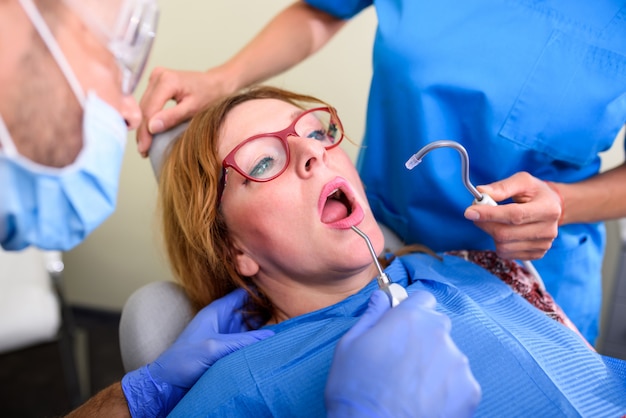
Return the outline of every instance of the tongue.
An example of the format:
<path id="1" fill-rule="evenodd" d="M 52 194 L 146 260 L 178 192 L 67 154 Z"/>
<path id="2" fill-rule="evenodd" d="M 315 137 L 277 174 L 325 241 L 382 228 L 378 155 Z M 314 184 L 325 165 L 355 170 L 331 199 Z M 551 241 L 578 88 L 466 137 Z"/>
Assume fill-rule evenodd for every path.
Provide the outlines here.
<path id="1" fill-rule="evenodd" d="M 347 217 L 348 213 L 347 207 L 341 202 L 337 200 L 329 199 L 326 203 L 323 209 L 321 220 L 324 223 L 331 223 Z"/>

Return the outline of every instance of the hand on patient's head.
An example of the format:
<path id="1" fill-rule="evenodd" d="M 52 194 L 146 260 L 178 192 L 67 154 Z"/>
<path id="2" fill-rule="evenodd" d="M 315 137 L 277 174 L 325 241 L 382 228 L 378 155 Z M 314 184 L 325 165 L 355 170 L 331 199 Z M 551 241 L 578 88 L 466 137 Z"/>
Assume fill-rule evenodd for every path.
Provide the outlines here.
<path id="1" fill-rule="evenodd" d="M 247 331 L 240 311 L 246 300 L 246 292 L 242 289 L 238 289 L 215 301 L 200 311 L 193 319 L 170 348 L 160 355 L 154 362 L 126 375 L 122 381 L 123 389 L 129 405 L 129 409 L 163 411 L 163 416 L 168 413 L 209 367 L 222 357 L 248 345 L 271 336 L 275 332 L 268 330 Z"/>
<path id="2" fill-rule="evenodd" d="M 326 388 L 326 404 L 329 416 L 451 416 L 458 417 L 471 416 L 476 408 L 480 399 L 480 387 L 471 373 L 467 359 L 459 350 L 450 337 L 450 321 L 448 317 L 434 310 L 436 303 L 435 299 L 430 293 L 417 291 L 395 308 L 390 309 L 388 297 L 378 289 L 372 296 L 367 310 L 358 322 L 338 343 Z"/>
<path id="3" fill-rule="evenodd" d="M 182 71 L 157 67 L 152 72 L 149 78 L 147 87 L 140 101 L 140 105 L 144 118 L 136 133 L 138 152 L 146 158 L 152 142 L 153 135 L 166 131 L 185 121 L 190 119 L 202 109 L 214 101 L 226 95 L 225 87 L 219 80 L 214 71 Z M 165 107 L 170 100 L 177 102 L 174 106 Z"/>

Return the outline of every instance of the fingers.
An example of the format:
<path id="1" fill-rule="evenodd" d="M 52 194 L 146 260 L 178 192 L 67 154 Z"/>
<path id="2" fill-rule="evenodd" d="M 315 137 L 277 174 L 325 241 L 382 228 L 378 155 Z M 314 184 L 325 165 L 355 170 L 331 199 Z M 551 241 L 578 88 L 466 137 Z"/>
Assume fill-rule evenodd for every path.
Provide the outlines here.
<path id="1" fill-rule="evenodd" d="M 252 344 L 265 339 L 276 334 L 270 330 L 257 330 L 236 334 L 224 334 L 216 335 L 212 338 L 206 340 L 198 346 L 202 348 L 199 353 L 204 353 L 203 363 L 208 367 L 212 366 L 216 361 L 225 356 Z"/>
<path id="2" fill-rule="evenodd" d="M 467 208 L 464 214 L 465 218 L 477 222 L 495 222 L 512 225 L 521 225 L 538 222 L 549 222 L 558 221 L 561 211 L 557 196 L 551 190 L 547 189 L 546 191 L 536 195 L 530 200 L 523 203 L 518 202 L 514 203 L 502 204 L 498 206 L 474 205 Z"/>
<path id="3" fill-rule="evenodd" d="M 212 307 L 221 311 L 224 312 L 232 311 L 237 309 L 241 309 L 247 301 L 247 292 L 242 288 L 238 288 L 233 291 L 219 299 L 216 300 L 209 305 L 208 304 L 208 308 Z"/>
<path id="4" fill-rule="evenodd" d="M 558 229 L 557 222 L 538 222 L 522 225 L 515 225 L 503 224 L 495 222 L 475 222 L 477 226 L 491 236 L 495 244 L 495 248 L 498 255 L 504 258 L 511 259 L 531 260 L 541 258 L 551 247 L 554 240 L 558 234 Z"/>
<path id="5" fill-rule="evenodd" d="M 215 310 L 213 322 L 217 327 L 216 331 L 220 333 L 227 333 L 227 334 L 243 332 L 248 330 L 247 324 L 244 322 L 242 311 L 248 299 L 248 293 L 242 288 L 238 288 L 227 295 L 215 301 L 208 306 Z"/>
<path id="6" fill-rule="evenodd" d="M 168 97 L 159 100 L 159 91 L 162 91 L 160 81 L 160 76 L 166 70 L 161 67 L 156 67 L 149 76 L 148 84 L 139 104 L 143 117 L 142 121 L 136 131 L 137 145 L 138 152 L 145 158 L 152 142 L 152 134 L 148 127 L 149 121 L 153 115 L 165 106 L 166 102 L 170 99 L 171 95 L 163 94 Z"/>
<path id="7" fill-rule="evenodd" d="M 475 221 L 487 221 L 518 225 L 541 221 L 551 221 L 560 219 L 561 205 L 560 197 L 552 190 L 548 184 L 524 172 L 520 172 L 506 179 L 487 185 L 478 187 L 479 191 L 488 194 L 498 203 L 510 198 L 514 203 L 495 206 L 471 205 L 465 212 L 466 218 Z"/>
<path id="8" fill-rule="evenodd" d="M 447 389 L 447 398 L 442 412 L 442 416 L 458 417 L 463 416 L 472 416 L 479 403 L 482 396 L 482 392 L 479 384 L 473 375 L 467 358 L 463 355 L 458 355 L 455 362 L 449 362 L 450 369 L 448 370 L 446 387 Z"/>
<path id="9" fill-rule="evenodd" d="M 402 315 L 402 318 L 394 317 L 390 314 L 384 317 L 384 326 L 390 329 L 394 327 L 398 327 L 403 335 L 407 343 L 411 341 L 418 341 L 427 334 L 430 341 L 430 344 L 418 344 L 414 346 L 420 352 L 419 356 L 432 358 L 438 354 L 432 351 L 434 347 L 440 347 L 442 343 L 449 340 L 449 333 L 451 329 L 451 322 L 449 317 L 435 310 L 436 301 L 433 295 L 428 292 L 422 291 L 418 291 L 411 294 L 408 299 L 401 303 L 394 314 Z M 404 310 L 404 313 L 399 309 L 401 306 Z"/>
<path id="10" fill-rule="evenodd" d="M 140 105 L 146 119 L 148 131 L 153 135 L 166 131 L 191 118 L 200 107 L 189 89 L 187 83 L 191 82 L 193 75 L 189 74 L 183 79 L 184 74 L 169 72 L 165 72 L 160 78 L 157 85 L 156 83 L 148 96 L 144 95 Z M 176 104 L 174 107 L 164 108 L 165 104 L 170 100 L 174 100 Z"/>
<path id="11" fill-rule="evenodd" d="M 528 239 L 521 239 L 518 241 L 505 241 L 495 240 L 495 250 L 500 257 L 507 259 L 532 260 L 543 258 L 542 257 L 551 249 L 554 238 L 547 239 L 538 239 L 534 240 Z"/>
<path id="12" fill-rule="evenodd" d="M 215 339 L 223 348 L 225 354 L 231 353 L 256 342 L 261 341 L 272 336 L 276 333 L 268 329 L 263 329 L 261 330 L 249 331 L 244 333 L 232 334 L 224 334 Z"/>
<path id="13" fill-rule="evenodd" d="M 154 114 L 148 121 L 148 126 L 149 132 L 153 135 L 163 132 L 176 126 L 186 121 L 192 117 L 194 112 L 189 100 L 183 98 L 176 106 L 162 110 Z"/>
<path id="14" fill-rule="evenodd" d="M 239 334 L 213 334 L 208 337 L 194 341 L 178 342 L 163 353 L 151 364 L 151 370 L 158 372 L 161 378 L 171 384 L 177 384 L 182 387 L 189 387 L 210 367 L 217 361 L 223 357 L 240 349 L 274 335 L 272 330 L 258 330 Z"/>
<path id="15" fill-rule="evenodd" d="M 178 104 L 184 99 L 185 95 L 185 80 L 182 72 L 170 70 L 161 67 L 157 67 L 152 72 L 149 78 L 148 85 L 140 101 L 140 106 L 143 116 L 143 120 L 137 131 L 137 144 L 139 153 L 143 156 L 146 157 L 152 141 L 153 134 L 162 132 L 171 128 L 190 117 L 189 110 L 184 108 L 180 109 Z M 168 101 L 175 100 L 177 105 L 172 108 L 163 110 Z"/>
<path id="16" fill-rule="evenodd" d="M 143 116 L 143 121 L 137 131 L 138 150 L 142 155 L 146 156 L 151 144 L 153 135 L 172 128 L 188 119 L 214 101 L 235 91 L 236 87 L 230 83 L 231 75 L 225 67 L 218 66 L 206 71 L 185 71 L 156 68 L 151 74 L 147 88 L 140 102 L 140 106 Z M 164 109 L 165 105 L 171 100 L 175 101 L 177 105 Z"/>
<path id="17" fill-rule="evenodd" d="M 152 119 L 155 114 L 161 110 L 169 100 L 174 100 L 178 101 L 181 98 L 182 82 L 179 72 L 158 67 L 152 71 L 149 80 L 148 85 L 141 99 L 139 104 L 145 119 L 148 121 Z M 169 128 L 156 126 L 153 121 L 151 133 L 158 133 Z M 159 131 L 157 128 L 161 128 Z"/>
<path id="18" fill-rule="evenodd" d="M 558 233 L 558 226 L 556 220 L 548 220 L 544 221 L 535 221 L 519 224 L 510 224 L 505 222 L 491 221 L 478 221 L 474 224 L 492 236 L 496 243 L 504 245 L 508 243 L 512 245 L 516 243 L 528 242 L 539 249 L 544 245 L 548 246 L 543 250 L 547 250 Z"/>
<path id="19" fill-rule="evenodd" d="M 502 204 L 498 206 L 474 205 L 467 208 L 465 212 L 465 217 L 472 221 L 494 239 L 497 253 L 502 257 L 512 259 L 532 260 L 543 257 L 550 248 L 558 233 L 558 226 L 562 205 L 559 196 L 544 182 L 526 173 L 517 173 L 507 179 L 484 186 L 478 187 L 481 192 L 486 193 L 498 202 L 509 199 L 515 203 Z"/>
<path id="20" fill-rule="evenodd" d="M 421 360 L 412 375 L 420 374 L 422 380 L 429 383 L 417 386 L 415 390 L 420 392 L 419 396 L 422 400 L 422 407 L 424 411 L 437 411 L 438 416 L 471 416 L 480 399 L 480 387 L 472 375 L 468 359 L 455 344 L 450 334 L 451 324 L 449 317 L 435 311 L 424 310 L 420 313 L 421 323 L 413 319 L 410 324 L 419 324 L 406 330 L 416 334 L 411 337 L 413 354 Z M 405 362 L 407 368 L 411 363 Z"/>
<path id="21" fill-rule="evenodd" d="M 496 202 L 515 197 L 521 204 L 534 194 L 534 189 L 543 182 L 526 172 L 519 172 L 507 178 L 487 185 L 477 187 L 480 191 L 489 194 Z"/>
<path id="22" fill-rule="evenodd" d="M 378 322 L 385 312 L 387 312 L 390 308 L 390 302 L 388 296 L 381 290 L 377 289 L 372 295 L 367 309 L 356 324 L 345 334 L 342 340 L 345 344 L 347 344 L 354 339 L 368 330 Z"/>
<path id="23" fill-rule="evenodd" d="M 449 318 L 435 310 L 436 302 L 435 298 L 431 293 L 419 290 L 412 293 L 409 297 L 394 308 L 387 312 L 383 313 L 376 323 L 371 325 L 369 331 L 370 335 L 376 332 L 379 337 L 392 338 L 400 345 L 413 339 L 419 339 L 423 334 L 424 330 L 429 330 L 438 329 L 438 332 L 445 333 L 449 332 L 451 325 Z M 385 304 L 389 305 L 388 299 Z"/>
<path id="24" fill-rule="evenodd" d="M 423 291 L 418 290 L 410 294 L 408 298 L 397 307 L 398 308 L 403 307 L 399 310 L 413 310 L 419 307 L 427 309 L 434 309 L 436 305 L 436 299 L 431 293 Z"/>
<path id="25" fill-rule="evenodd" d="M 178 341 L 199 341 L 210 337 L 218 333 L 226 333 L 241 332 L 246 330 L 240 311 L 244 305 L 247 299 L 247 292 L 243 289 L 239 288 L 234 291 L 203 308 L 198 312 L 186 327 L 179 337 Z"/>

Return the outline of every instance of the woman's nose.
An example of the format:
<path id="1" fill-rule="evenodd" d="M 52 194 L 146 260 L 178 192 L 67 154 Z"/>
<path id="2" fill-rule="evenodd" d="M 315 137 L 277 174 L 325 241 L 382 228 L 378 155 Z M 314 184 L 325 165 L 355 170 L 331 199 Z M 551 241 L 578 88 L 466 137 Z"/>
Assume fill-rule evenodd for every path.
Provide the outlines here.
<path id="1" fill-rule="evenodd" d="M 142 114 L 138 104 L 135 99 L 132 95 L 128 95 L 123 97 L 122 104 L 121 113 L 125 120 L 129 131 L 136 129 L 139 125 L 142 119 Z"/>
<path id="2" fill-rule="evenodd" d="M 327 154 L 326 148 L 319 142 L 310 138 L 296 137 L 289 137 L 289 146 L 292 154 L 291 158 L 296 165 L 296 170 L 301 177 L 308 177 L 312 175 L 315 169 L 319 166 L 326 164 Z"/>

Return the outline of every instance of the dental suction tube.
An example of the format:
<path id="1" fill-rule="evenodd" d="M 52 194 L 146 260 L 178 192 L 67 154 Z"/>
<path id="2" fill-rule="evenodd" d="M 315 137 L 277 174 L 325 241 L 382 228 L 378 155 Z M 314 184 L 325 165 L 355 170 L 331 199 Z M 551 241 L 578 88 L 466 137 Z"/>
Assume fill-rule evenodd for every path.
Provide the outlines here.
<path id="1" fill-rule="evenodd" d="M 469 172 L 469 157 L 465 148 L 458 142 L 450 140 L 440 140 L 427 144 L 405 162 L 405 167 L 410 170 L 422 162 L 423 157 L 429 152 L 435 149 L 445 147 L 456 149 L 461 156 L 463 179 L 464 184 L 467 189 L 474 197 L 474 203 L 480 205 L 497 206 L 497 203 L 488 194 L 479 192 L 470 181 Z M 539 273 L 529 260 L 522 260 L 522 264 L 531 275 L 535 278 L 541 290 L 545 290 L 545 285 Z"/>
<path id="2" fill-rule="evenodd" d="M 467 151 L 462 145 L 455 141 L 449 140 L 439 140 L 428 144 L 422 148 L 416 153 L 405 163 L 405 167 L 410 170 L 422 162 L 423 157 L 432 150 L 445 147 L 452 148 L 458 151 L 461 156 L 462 172 L 463 174 L 462 179 L 466 188 L 475 198 L 476 203 L 484 204 L 483 199 L 492 199 L 487 195 L 479 192 L 470 181 L 469 172 L 469 157 Z"/>

